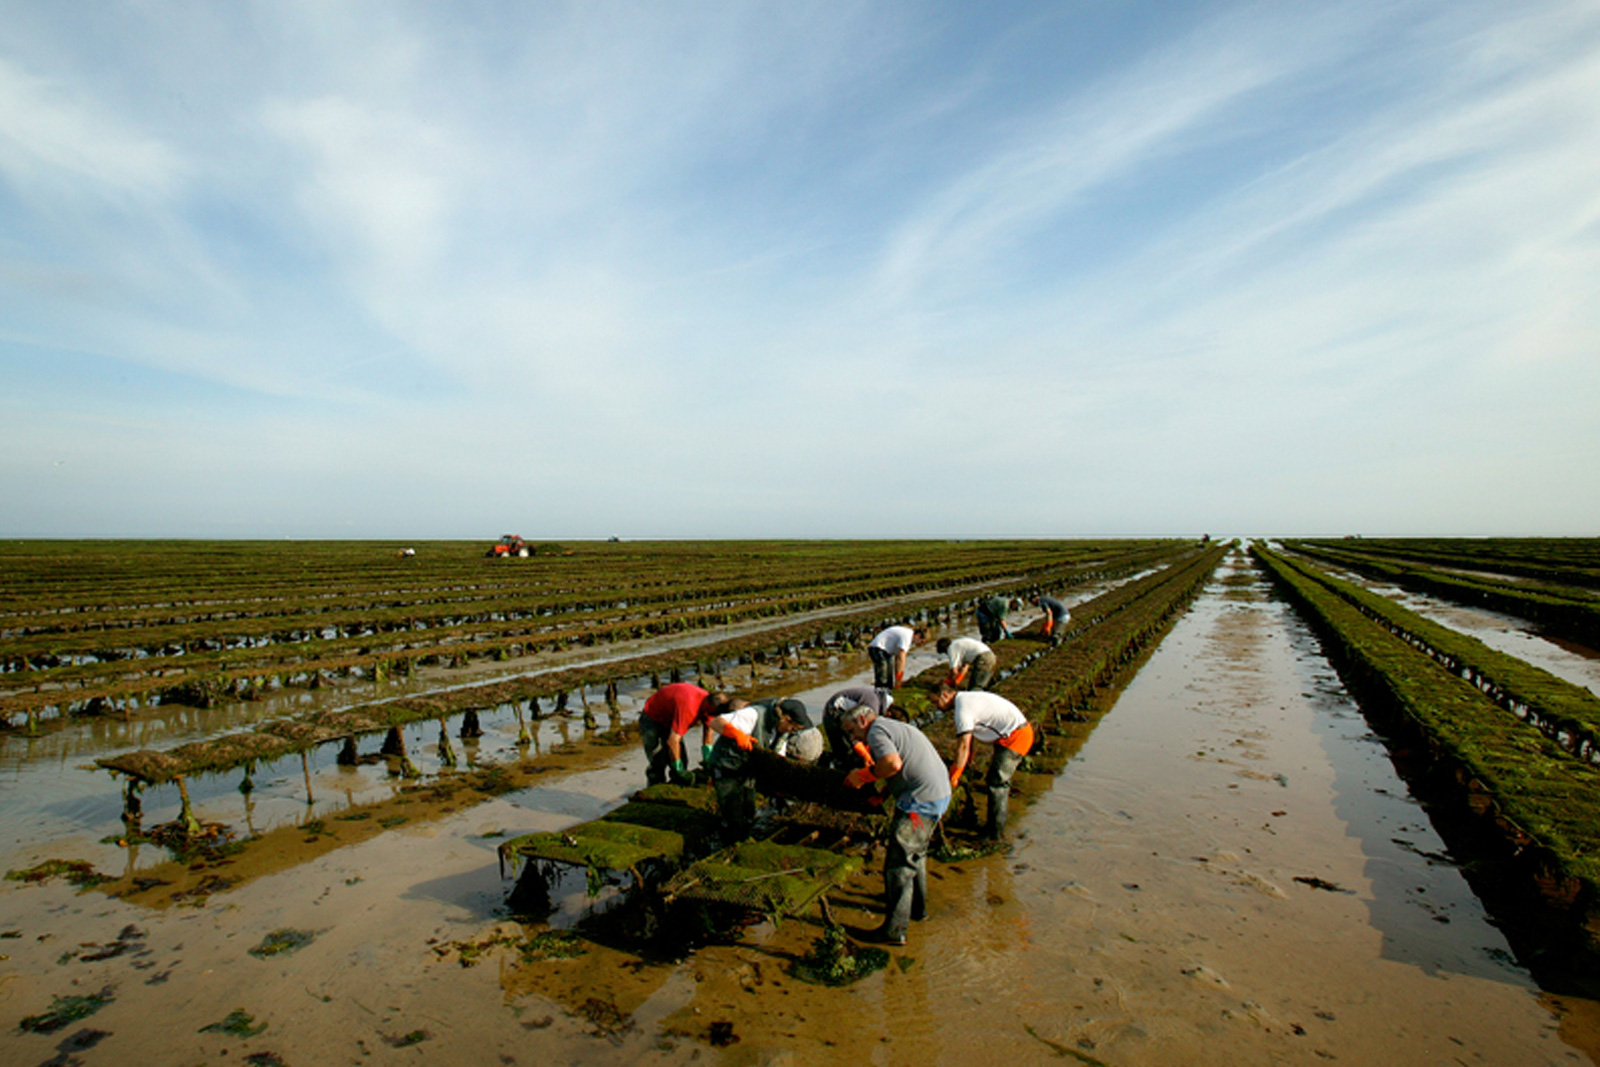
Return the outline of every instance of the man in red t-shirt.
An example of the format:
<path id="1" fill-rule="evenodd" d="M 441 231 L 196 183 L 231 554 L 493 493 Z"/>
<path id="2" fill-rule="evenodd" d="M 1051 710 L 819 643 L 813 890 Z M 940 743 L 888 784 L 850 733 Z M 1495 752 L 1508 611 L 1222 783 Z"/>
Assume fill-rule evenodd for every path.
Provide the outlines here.
<path id="1" fill-rule="evenodd" d="M 689 729 L 697 723 L 702 727 L 702 745 L 710 743 L 706 724 L 710 709 L 716 700 L 707 691 L 693 684 L 679 682 L 662 687 L 647 700 L 641 712 L 639 723 L 643 747 L 648 761 L 647 780 L 648 784 L 659 784 L 670 779 L 675 782 L 686 780 L 687 772 L 683 740 Z"/>

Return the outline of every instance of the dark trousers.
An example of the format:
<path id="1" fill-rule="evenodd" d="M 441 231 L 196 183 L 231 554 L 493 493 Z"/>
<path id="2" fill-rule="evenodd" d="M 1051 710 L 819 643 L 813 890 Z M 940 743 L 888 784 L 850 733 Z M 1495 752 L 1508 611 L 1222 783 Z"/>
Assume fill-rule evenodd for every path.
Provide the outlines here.
<path id="1" fill-rule="evenodd" d="M 895 664 L 896 654 L 874 647 L 869 647 L 868 652 L 873 667 L 874 687 L 882 689 L 893 689 L 896 683 L 895 674 Z"/>
<path id="2" fill-rule="evenodd" d="M 999 640 L 1001 633 L 1001 620 L 991 615 L 981 607 L 976 610 L 976 619 L 979 629 L 981 639 L 987 644 Z"/>
<path id="3" fill-rule="evenodd" d="M 984 832 L 985 837 L 998 839 L 1003 833 L 1008 814 L 1010 785 L 1011 780 L 1024 755 L 999 745 L 995 745 L 985 781 L 989 798 L 987 822 Z"/>
<path id="4" fill-rule="evenodd" d="M 997 663 L 997 659 L 994 653 L 990 651 L 982 655 L 971 665 L 968 682 L 969 689 L 978 690 L 987 690 L 995 674 Z"/>
<path id="5" fill-rule="evenodd" d="M 911 921 L 923 918 L 926 912 L 927 881 L 926 856 L 930 841 L 938 819 L 908 813 L 897 808 L 891 823 L 885 862 L 885 916 L 882 932 L 891 939 L 905 938 Z"/>
<path id="6" fill-rule="evenodd" d="M 713 773 L 713 783 L 719 814 L 730 839 L 742 840 L 748 837 L 754 825 L 757 806 L 757 797 L 753 779 L 741 773 L 730 773 L 719 771 Z"/>
<path id="7" fill-rule="evenodd" d="M 647 783 L 652 785 L 666 783 L 672 760 L 667 746 L 668 730 L 651 718 L 640 716 L 639 727 L 643 750 L 647 759 Z"/>

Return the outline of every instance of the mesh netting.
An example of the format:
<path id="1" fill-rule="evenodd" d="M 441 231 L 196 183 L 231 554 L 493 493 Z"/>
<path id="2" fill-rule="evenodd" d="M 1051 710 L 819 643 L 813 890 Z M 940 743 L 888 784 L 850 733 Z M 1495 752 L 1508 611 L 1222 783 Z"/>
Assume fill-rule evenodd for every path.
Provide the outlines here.
<path id="1" fill-rule="evenodd" d="M 776 915 L 792 914 L 807 906 L 827 889 L 842 882 L 861 867 L 862 859 L 817 849 L 760 842 L 746 842 L 698 862 L 672 877 L 662 888 L 665 898 L 733 905 Z"/>

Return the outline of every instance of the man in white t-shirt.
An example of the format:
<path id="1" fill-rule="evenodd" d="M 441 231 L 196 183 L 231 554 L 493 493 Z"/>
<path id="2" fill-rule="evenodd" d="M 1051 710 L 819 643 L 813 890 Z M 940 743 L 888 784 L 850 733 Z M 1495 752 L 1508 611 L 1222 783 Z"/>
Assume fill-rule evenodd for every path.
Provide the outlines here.
<path id="1" fill-rule="evenodd" d="M 961 637 L 957 638 L 940 638 L 936 645 L 937 652 L 947 656 L 950 664 L 950 673 L 946 681 L 953 687 L 959 687 L 965 680 L 971 690 L 985 690 L 993 678 L 997 664 L 995 655 L 988 645 L 974 638 Z"/>
<path id="2" fill-rule="evenodd" d="M 753 774 L 748 766 L 748 753 L 759 747 L 784 755 L 787 739 L 813 727 L 807 707 L 797 699 L 770 699 L 751 702 L 733 697 L 709 715 L 706 724 L 707 733 L 716 735 L 715 742 L 704 747 L 701 760 L 711 774 L 719 812 L 728 836 L 735 841 L 748 836 L 755 822 L 757 803 Z"/>
<path id="3" fill-rule="evenodd" d="M 986 825 L 982 836 L 988 840 L 1000 840 L 1003 836 L 1008 811 L 1010 783 L 1016 769 L 1033 745 L 1034 732 L 1024 713 L 1006 698 L 991 692 L 961 692 L 947 684 L 942 684 L 935 701 L 941 710 L 953 711 L 954 730 L 957 737 L 957 748 L 950 772 L 950 783 L 953 792 L 971 759 L 974 740 L 992 743 L 994 748 L 985 781 L 989 799 Z"/>
<path id="4" fill-rule="evenodd" d="M 903 683 L 906 660 L 909 650 L 924 639 L 923 631 L 904 625 L 895 625 L 887 628 L 877 634 L 869 644 L 868 653 L 872 663 L 874 675 L 874 686 L 881 689 L 892 689 Z"/>

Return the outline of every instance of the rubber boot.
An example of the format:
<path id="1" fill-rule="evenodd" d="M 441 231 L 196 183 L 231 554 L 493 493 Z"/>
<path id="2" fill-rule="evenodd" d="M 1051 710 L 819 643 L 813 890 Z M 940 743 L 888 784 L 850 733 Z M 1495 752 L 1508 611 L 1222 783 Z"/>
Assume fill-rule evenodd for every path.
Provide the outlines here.
<path id="1" fill-rule="evenodd" d="M 913 871 L 902 869 L 886 871 L 885 908 L 885 918 L 883 924 L 875 931 L 876 939 L 888 943 L 904 944 L 912 914 L 916 880 Z"/>
<path id="2" fill-rule="evenodd" d="M 989 794 L 988 821 L 983 836 L 987 840 L 996 841 L 1002 838 L 1008 814 L 1010 787 L 1008 782 L 997 786 L 991 786 L 987 789 Z"/>

